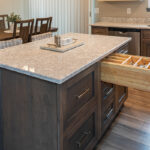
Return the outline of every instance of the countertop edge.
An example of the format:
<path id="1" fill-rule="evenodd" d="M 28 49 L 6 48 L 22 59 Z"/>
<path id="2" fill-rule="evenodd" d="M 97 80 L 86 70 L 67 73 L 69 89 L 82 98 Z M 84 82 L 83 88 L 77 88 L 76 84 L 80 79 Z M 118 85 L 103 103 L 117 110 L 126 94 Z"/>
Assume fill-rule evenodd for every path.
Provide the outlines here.
<path id="1" fill-rule="evenodd" d="M 97 58 L 90 63 L 87 63 L 89 64 L 83 66 L 76 71 L 72 73 L 64 78 L 59 80 L 54 78 L 49 77 L 41 75 L 42 74 L 36 74 L 36 73 L 23 70 L 17 68 L 11 67 L 7 65 L 0 64 L 0 68 L 7 69 L 7 70 L 19 73 L 24 74 L 28 76 L 29 76 L 43 80 L 51 82 L 57 84 L 63 84 L 65 82 L 78 74 L 91 66 L 99 61 L 105 57 L 109 55 L 119 48 L 128 43 L 131 39 L 132 38 L 128 38 L 128 40 L 127 40 L 118 46 L 117 46 L 114 48 L 105 53 L 101 56 Z"/>
<path id="2" fill-rule="evenodd" d="M 119 23 L 115 23 L 111 24 L 110 22 L 97 22 L 94 24 L 89 24 L 89 26 L 94 27 L 110 27 L 114 28 L 112 27 L 117 28 L 121 28 L 136 29 L 140 29 L 138 30 L 142 29 L 146 29 L 144 30 L 148 29 L 149 31 L 150 27 L 150 26 L 147 26 L 147 24 L 144 24 L 145 26 L 144 28 L 143 24 L 138 24 L 126 23 L 125 24 Z M 122 25 L 119 25 L 120 24 Z M 134 26 L 131 26 L 132 25 Z"/>

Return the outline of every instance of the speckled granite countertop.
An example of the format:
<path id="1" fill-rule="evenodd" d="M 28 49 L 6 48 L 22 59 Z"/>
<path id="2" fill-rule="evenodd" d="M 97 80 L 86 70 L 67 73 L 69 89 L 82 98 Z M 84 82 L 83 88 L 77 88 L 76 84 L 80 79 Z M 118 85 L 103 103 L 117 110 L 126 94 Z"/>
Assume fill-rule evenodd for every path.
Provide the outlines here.
<path id="1" fill-rule="evenodd" d="M 150 24 L 146 24 L 142 23 L 144 24 L 130 23 L 119 23 L 115 22 L 117 23 L 113 22 L 98 22 L 96 23 L 91 25 L 91 26 L 106 27 L 113 27 L 124 28 L 139 29 L 150 29 L 150 25 L 149 27 Z"/>
<path id="2" fill-rule="evenodd" d="M 67 37 L 72 37 L 80 40 L 84 42 L 84 45 L 82 46 L 66 52 L 64 53 L 52 52 L 54 51 L 41 50 L 40 47 L 42 45 L 50 42 L 50 39 L 47 39 L 29 43 L 1 50 L 0 53 L 0 68 L 4 68 L 13 71 L 28 75 L 34 77 L 44 80 L 59 84 L 60 84 L 66 81 L 79 73 L 95 63 L 102 59 L 113 52 L 118 48 L 130 41 L 132 39 L 125 37 L 115 37 L 107 36 L 93 35 L 69 33 L 70 34 L 63 35 Z M 52 42 L 53 38 L 51 38 Z"/>

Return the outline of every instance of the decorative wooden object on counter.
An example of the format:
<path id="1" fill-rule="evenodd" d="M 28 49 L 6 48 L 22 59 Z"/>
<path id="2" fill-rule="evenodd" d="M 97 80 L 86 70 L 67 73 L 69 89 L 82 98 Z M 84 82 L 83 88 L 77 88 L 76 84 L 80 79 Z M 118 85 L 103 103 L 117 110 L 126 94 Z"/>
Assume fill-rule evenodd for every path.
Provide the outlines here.
<path id="1" fill-rule="evenodd" d="M 103 81 L 111 83 L 123 86 L 134 88 L 139 90 L 148 91 L 150 92 L 150 78 L 149 80 L 150 72 L 150 58 L 146 57 L 123 54 L 114 53 L 107 58 L 102 61 L 101 66 L 101 77 L 102 81 Z"/>

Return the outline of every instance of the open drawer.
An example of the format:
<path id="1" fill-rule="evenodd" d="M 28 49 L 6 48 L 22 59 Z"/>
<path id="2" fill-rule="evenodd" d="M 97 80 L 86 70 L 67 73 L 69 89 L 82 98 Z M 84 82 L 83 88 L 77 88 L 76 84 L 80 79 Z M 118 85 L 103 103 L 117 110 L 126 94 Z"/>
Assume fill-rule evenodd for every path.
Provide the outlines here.
<path id="1" fill-rule="evenodd" d="M 144 91 L 149 91 L 150 93 L 150 59 L 149 57 L 135 56 L 125 54 L 113 53 L 113 54 L 109 56 L 102 60 L 101 65 L 101 80 L 105 82 L 111 83 L 119 85 L 133 88 Z"/>

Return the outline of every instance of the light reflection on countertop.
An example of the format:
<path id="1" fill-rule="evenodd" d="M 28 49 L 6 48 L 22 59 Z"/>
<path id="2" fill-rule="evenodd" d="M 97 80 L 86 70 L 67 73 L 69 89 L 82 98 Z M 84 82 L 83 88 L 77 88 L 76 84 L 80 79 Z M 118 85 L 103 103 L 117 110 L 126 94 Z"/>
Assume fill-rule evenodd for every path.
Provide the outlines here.
<path id="1" fill-rule="evenodd" d="M 84 45 L 80 47 L 74 49 L 63 53 L 56 52 L 45 50 L 40 49 L 40 46 L 49 42 L 53 41 L 53 38 L 50 39 L 46 39 L 29 43 L 16 46 L 4 49 L 0 51 L 0 67 L 3 68 L 13 71 L 28 75 L 34 77 L 45 80 L 55 83 L 60 84 L 66 81 L 97 62 L 113 52 L 117 49 L 131 40 L 131 38 L 123 37 L 116 37 L 96 35 L 81 34 L 75 33 L 69 33 L 62 36 L 66 37 L 70 37 L 75 38 L 84 42 Z"/>

